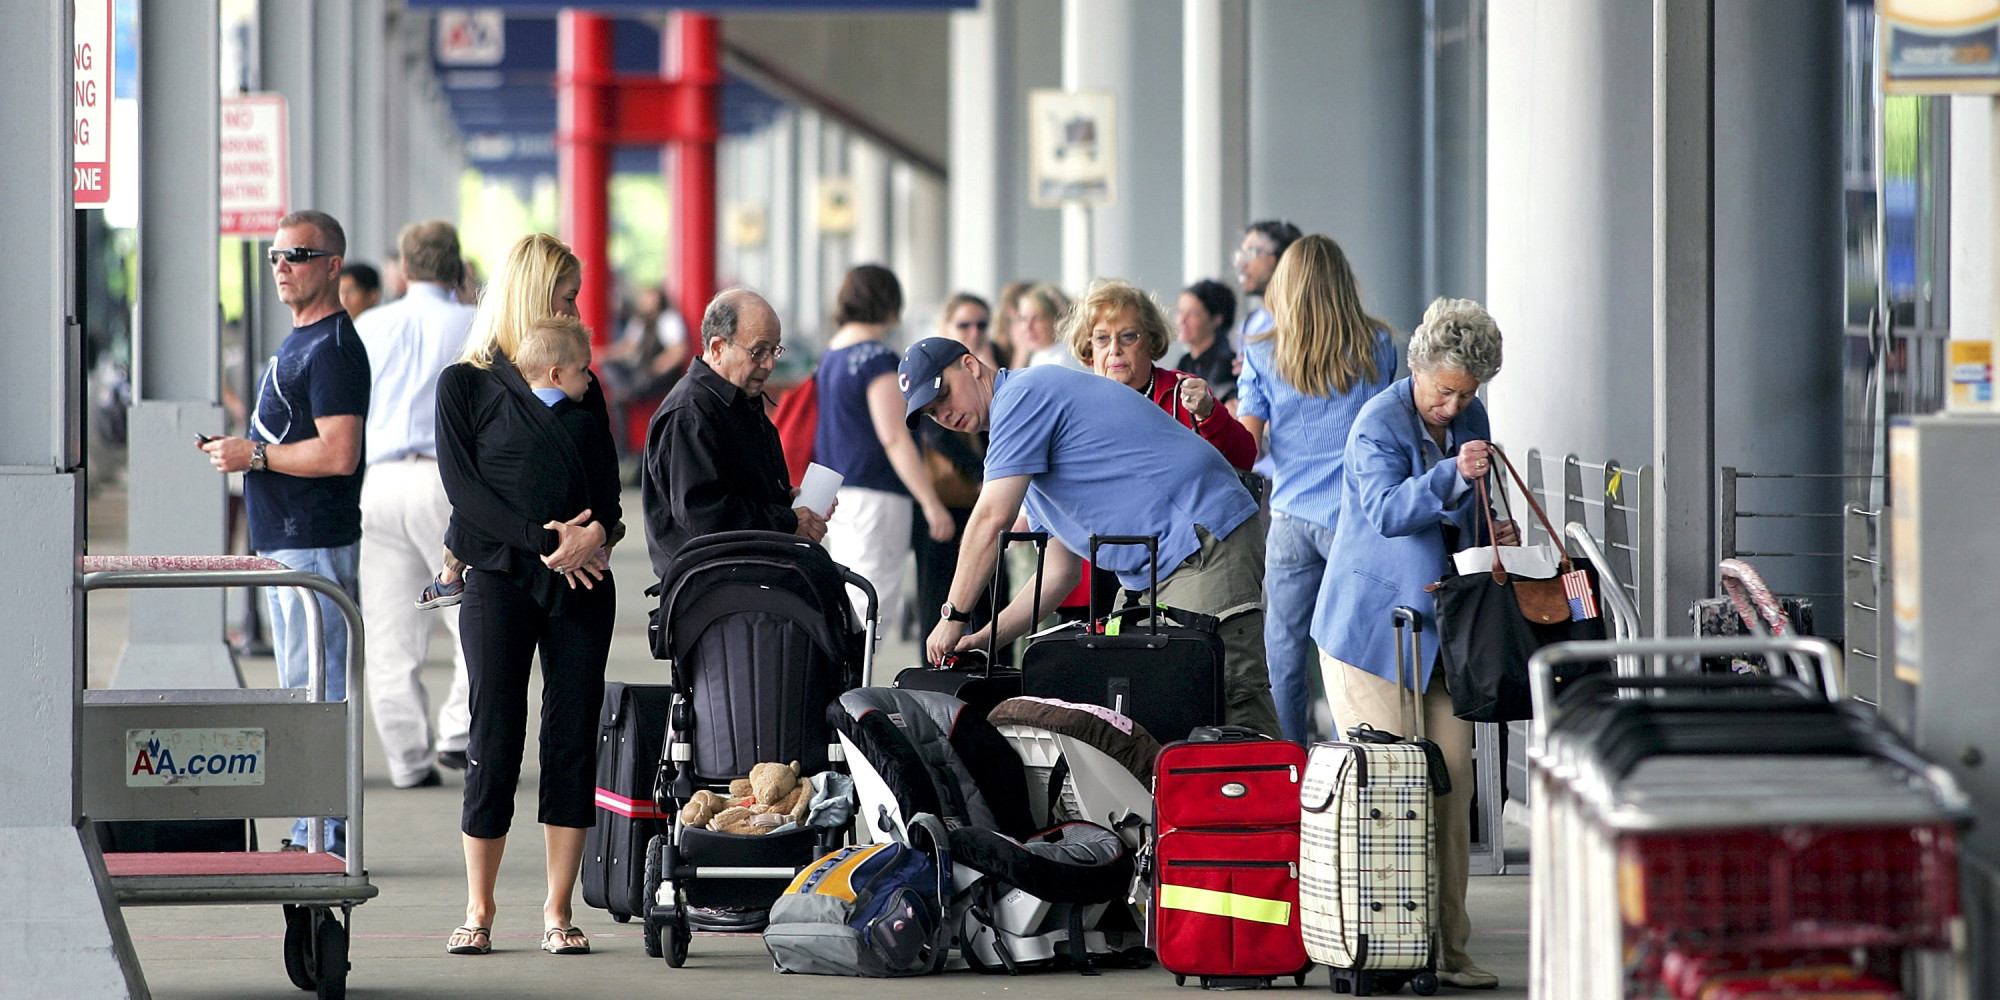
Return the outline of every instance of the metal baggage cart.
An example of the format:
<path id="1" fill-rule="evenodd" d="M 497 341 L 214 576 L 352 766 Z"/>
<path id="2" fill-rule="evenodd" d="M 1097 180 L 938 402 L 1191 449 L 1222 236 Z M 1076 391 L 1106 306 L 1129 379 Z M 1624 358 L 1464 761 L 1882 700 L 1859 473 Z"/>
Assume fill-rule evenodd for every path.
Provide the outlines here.
<path id="1" fill-rule="evenodd" d="M 1970 815 L 1968 802 L 1947 773 L 1895 742 L 1885 726 L 1866 753 L 1725 752 L 1734 735 L 1723 725 L 1725 743 L 1700 752 L 1647 755 L 1631 766 L 1607 763 L 1588 723 L 1609 718 L 1606 698 L 1649 698 L 1698 692 L 1772 698 L 1769 706 L 1807 706 L 1839 701 L 1839 652 L 1824 639 L 1772 636 L 1561 644 L 1537 652 L 1530 665 L 1536 712 L 1532 742 L 1534 867 L 1531 886 L 1531 992 L 1586 1000 L 1656 996 L 1663 952 L 1682 947 L 1737 953 L 1760 949 L 1844 948 L 1961 959 L 1964 932 L 1956 892 L 1956 833 Z M 1620 656 L 1620 675 L 1590 692 L 1554 698 L 1555 664 Z M 1750 679 L 1698 673 L 1701 656 L 1763 656 L 1790 676 Z M 1677 733 L 1697 733 L 1722 714 L 1682 697 Z M 1873 737 L 1877 732 L 1865 709 L 1850 704 L 1829 715 Z M 1695 671 L 1681 676 L 1667 670 L 1676 661 L 1695 664 Z M 1948 969 L 1940 984 L 1947 996 L 1954 976 Z"/>
<path id="2" fill-rule="evenodd" d="M 302 590 L 310 643 L 308 689 L 85 690 L 79 716 L 82 812 L 87 820 L 244 819 L 311 816 L 308 850 L 201 853 L 116 853 L 102 856 L 112 895 L 121 906 L 280 903 L 285 918 L 284 965 L 293 984 L 329 1000 L 345 996 L 351 909 L 377 895 L 364 866 L 362 831 L 362 713 L 357 702 L 363 685 L 363 627 L 356 605 L 332 580 L 255 556 L 124 556 L 83 558 L 78 586 L 82 590 L 235 587 L 287 587 Z M 327 701 L 322 620 L 314 592 L 330 599 L 348 625 L 345 701 Z M 345 818 L 345 857 L 325 852 L 323 816 Z"/>

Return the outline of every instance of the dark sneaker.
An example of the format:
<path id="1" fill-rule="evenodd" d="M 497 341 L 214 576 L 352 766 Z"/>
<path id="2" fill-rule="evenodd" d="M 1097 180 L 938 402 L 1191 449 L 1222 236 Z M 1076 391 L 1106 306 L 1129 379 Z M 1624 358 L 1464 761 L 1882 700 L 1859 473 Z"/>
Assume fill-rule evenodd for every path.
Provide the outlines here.
<path id="1" fill-rule="evenodd" d="M 427 610 L 458 605 L 463 598 L 464 582 L 462 578 L 456 582 L 448 583 L 435 579 L 424 589 L 416 603 L 418 609 Z"/>
<path id="2" fill-rule="evenodd" d="M 437 755 L 437 764 L 445 768 L 460 771 L 466 770 L 468 763 L 467 751 L 461 750 L 440 751 Z"/>

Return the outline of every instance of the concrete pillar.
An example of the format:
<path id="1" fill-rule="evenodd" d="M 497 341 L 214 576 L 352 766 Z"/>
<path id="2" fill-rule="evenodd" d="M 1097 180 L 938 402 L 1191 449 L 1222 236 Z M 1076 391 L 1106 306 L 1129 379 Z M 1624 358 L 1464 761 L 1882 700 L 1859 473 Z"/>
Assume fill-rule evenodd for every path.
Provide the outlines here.
<path id="1" fill-rule="evenodd" d="M 109 896 L 103 864 L 88 826 L 79 824 L 77 713 L 83 682 L 82 602 L 74 584 L 83 548 L 85 488 L 80 446 L 81 329 L 74 323 L 75 215 L 72 204 L 72 4 L 11 4 L 0 16 L 0 85 L 9 96 L 0 103 L 0 135 L 8 136 L 10 164 L 0 175 L 0 232 L 6 232 L 15 257 L 0 272 L 0 301 L 7 302 L 8 363 L 0 366 L 0 508 L 8 511 L 9 530 L 0 536 L 7 571 L 0 579 L 0 647 L 9 651 L 5 697 L 0 701 L 0 791 L 0 869 L 6 872 L 8 906 L 0 917 L 0 995 L 144 998 L 146 987 L 118 908 Z M 210 72 L 214 73 L 215 9 L 209 5 Z M 213 101 L 216 83 L 198 92 Z M 215 267 L 212 236 L 206 257 Z"/>
<path id="2" fill-rule="evenodd" d="M 1248 221 L 1248 40 L 1248 9 L 1244 0 L 1183 0 L 1183 204 L 1182 277 L 1184 284 L 1209 277 L 1233 284 L 1233 252 Z"/>
<path id="3" fill-rule="evenodd" d="M 944 298 L 949 294 L 945 287 L 946 219 L 947 214 L 945 184 L 939 177 L 901 161 L 891 167 L 893 231 L 891 265 L 901 279 L 906 301 L 904 326 L 912 341 L 935 330 Z"/>
<path id="4" fill-rule="evenodd" d="M 988 0 L 976 9 L 951 13 L 951 84 L 949 218 L 950 288 L 992 297 L 1005 283 L 1022 277 L 1056 281 L 1060 262 L 1060 222 L 1057 210 L 1034 208 L 1029 202 L 1027 171 L 1026 94 L 1031 89 L 1061 85 L 1060 54 L 1062 0 Z"/>
<path id="5" fill-rule="evenodd" d="M 1754 472 L 1836 474 L 1842 471 L 1841 356 L 1845 321 L 1842 192 L 1842 9 L 1812 0 L 1719 0 L 1715 5 L 1714 158 L 1714 279 L 1715 463 Z M 1838 552 L 1843 534 L 1838 520 L 1793 518 L 1746 521 L 1739 536 L 1744 547 L 1760 551 Z M 1844 500 L 1840 480 L 1813 479 L 1756 483 L 1742 493 L 1742 509 L 1838 513 Z M 1843 570 L 1835 559 L 1753 559 L 1779 593 L 1839 593 Z M 1841 601 L 1818 598 L 1815 622 L 1821 634 L 1842 634 Z M 1990 223 L 1973 231 L 1991 241 Z M 1962 136 L 1953 131 L 1954 156 Z M 1989 281 L 1976 285 L 1990 297 Z"/>
<path id="6" fill-rule="evenodd" d="M 1424 42 L 1423 5 L 1415 3 L 1319 3 L 1312 0 L 1271 0 L 1251 6 L 1249 14 L 1249 219 L 1288 218 L 1308 233 L 1321 232 L 1338 241 L 1353 263 L 1367 309 L 1400 330 L 1408 331 L 1421 316 L 1422 46 Z"/>
<path id="7" fill-rule="evenodd" d="M 385 0 L 351 0 L 352 59 L 349 75 L 353 110 L 347 151 L 352 174 L 353 196 L 349 217 L 337 215 L 347 232 L 350 259 L 382 266 L 385 250 L 393 240 L 399 223 L 388 214 L 387 133 L 388 120 L 387 73 L 389 23 Z"/>
<path id="8" fill-rule="evenodd" d="M 1714 592 L 1716 549 L 1716 352 L 1715 159 L 1716 68 L 1714 0 L 1653 0 L 1653 189 L 1652 210 L 1653 264 L 1652 327 L 1653 338 L 1654 580 L 1652 629 L 1659 635 L 1688 630 L 1683 616 L 1693 600 Z"/>
<path id="9" fill-rule="evenodd" d="M 1487 391 L 1495 438 L 1520 455 L 1529 449 L 1634 467 L 1652 461 L 1651 267 L 1651 20 L 1648 6 L 1575 0 L 1495 0 L 1488 12 L 1486 304 L 1506 337 L 1505 367 Z M 1550 391 L 1555 372 L 1565 374 L 1559 393 Z"/>
<path id="10" fill-rule="evenodd" d="M 262 85 L 265 91 L 281 94 L 287 101 L 288 189 L 291 207 L 317 207 L 318 181 L 314 111 L 318 89 L 315 68 L 319 53 L 313 28 L 312 6 L 317 0 L 261 0 L 258 20 Z M 259 366 L 268 361 L 291 328 L 291 313 L 278 299 L 270 280 L 260 281 L 259 342 L 249 357 Z"/>
<path id="11" fill-rule="evenodd" d="M 823 242 L 817 219 L 818 191 L 821 170 L 823 137 L 830 130 L 816 111 L 802 109 L 796 113 L 798 122 L 794 180 L 798 201 L 794 221 L 796 225 L 796 283 L 794 287 L 792 334 L 817 351 L 825 341 L 827 317 L 826 296 L 823 279 Z"/>
<path id="12" fill-rule="evenodd" d="M 2000 101 L 1984 95 L 1957 95 L 1950 98 L 1950 234 L 1949 325 L 1952 340 L 1985 340 L 1997 337 L 1994 293 L 1996 236 L 1995 191 L 1995 115 Z"/>
<path id="13" fill-rule="evenodd" d="M 315 182 L 310 201 L 295 194 L 292 208 L 313 208 L 330 214 L 346 228 L 356 216 L 355 149 L 357 113 L 354 61 L 356 57 L 355 22 L 348 3 L 343 0 L 313 0 L 309 28 L 312 51 L 313 102 L 310 120 L 314 138 Z"/>
<path id="14" fill-rule="evenodd" d="M 1063 211 L 1063 283 L 1078 294 L 1089 278 L 1121 277 L 1163 296 L 1178 289 L 1182 270 L 1182 161 L 1167 151 L 1182 147 L 1181 76 L 1182 12 L 1173 6 L 1128 0 L 1065 0 L 1063 9 L 1062 86 L 1068 90 L 1106 90 L 1116 97 L 1115 202 L 1098 207 L 1068 206 Z"/>
<path id="15" fill-rule="evenodd" d="M 799 329 L 798 293 L 799 263 L 802 230 L 800 222 L 799 139 L 801 112 L 786 109 L 768 126 L 771 200 L 767 211 L 766 226 L 767 257 L 771 263 L 764 293 L 780 316 L 785 331 L 790 335 Z M 690 316 L 691 327 L 697 322 Z"/>
<path id="16" fill-rule="evenodd" d="M 891 224 L 890 159 L 882 148 L 850 133 L 845 144 L 849 176 L 853 190 L 854 226 L 849 243 L 852 262 L 887 264 L 890 258 Z"/>
<path id="17" fill-rule="evenodd" d="M 133 554 L 213 554 L 225 551 L 224 523 L 225 483 L 195 447 L 194 435 L 221 433 L 217 231 L 218 227 L 219 38 L 216 0 L 202 0 L 180 7 L 149 6 L 140 11 L 140 80 L 141 150 L 138 305 L 134 353 L 136 400 L 130 414 L 128 540 Z M 197 688 L 241 686 L 233 657 L 222 637 L 224 597 L 220 589 L 134 593 L 130 601 L 130 637 L 113 682 L 128 688 Z"/>

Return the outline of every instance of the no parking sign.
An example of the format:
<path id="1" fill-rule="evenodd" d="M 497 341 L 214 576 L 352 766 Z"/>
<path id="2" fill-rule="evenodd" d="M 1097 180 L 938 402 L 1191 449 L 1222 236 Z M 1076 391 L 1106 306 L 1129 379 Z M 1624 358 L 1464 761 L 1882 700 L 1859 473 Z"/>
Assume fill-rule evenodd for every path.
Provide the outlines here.
<path id="1" fill-rule="evenodd" d="M 286 112 L 285 98 L 276 94 L 252 94 L 222 99 L 220 122 L 220 231 L 223 236 L 269 237 L 287 210 L 288 190 Z"/>

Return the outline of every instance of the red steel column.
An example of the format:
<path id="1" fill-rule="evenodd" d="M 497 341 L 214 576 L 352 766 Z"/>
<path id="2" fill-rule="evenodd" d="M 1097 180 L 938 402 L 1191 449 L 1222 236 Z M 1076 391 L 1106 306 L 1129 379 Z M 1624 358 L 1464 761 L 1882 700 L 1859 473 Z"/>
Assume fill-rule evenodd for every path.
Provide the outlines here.
<path id="1" fill-rule="evenodd" d="M 672 144 L 671 188 L 673 285 L 678 305 L 691 326 L 696 326 L 716 288 L 716 202 L 715 147 L 720 131 L 721 39 L 718 19 L 709 15 L 677 12 L 670 14 L 667 48 L 668 77 L 674 82 L 672 112 L 673 131 L 678 137 Z"/>
<path id="2" fill-rule="evenodd" d="M 558 106 L 557 141 L 561 235 L 583 263 L 583 283 L 578 305 L 582 321 L 591 329 L 594 349 L 601 354 L 611 340 L 613 275 L 608 254 L 612 107 L 609 93 L 614 69 L 611 18 L 565 9 L 558 14 Z"/>

